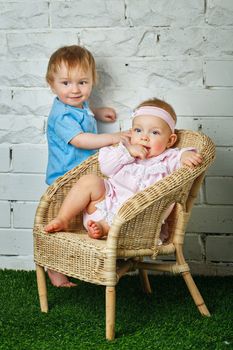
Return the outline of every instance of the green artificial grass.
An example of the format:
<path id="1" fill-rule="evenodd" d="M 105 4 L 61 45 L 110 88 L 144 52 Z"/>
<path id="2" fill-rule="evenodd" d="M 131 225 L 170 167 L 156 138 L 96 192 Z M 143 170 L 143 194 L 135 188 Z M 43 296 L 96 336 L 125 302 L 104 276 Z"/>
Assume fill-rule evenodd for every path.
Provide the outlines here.
<path id="1" fill-rule="evenodd" d="M 105 288 L 78 281 L 78 287 L 69 289 L 61 289 L 48 285 L 49 305 L 49 314 L 40 313 L 37 291 L 35 272 L 0 270 L 0 350 L 42 350 L 109 349 L 126 350 L 135 349 L 158 349 L 162 350 L 183 349 L 208 350 L 233 349 L 233 301 L 232 297 L 233 277 L 198 277 L 194 278 L 212 315 L 210 318 L 201 316 L 195 306 L 183 280 L 180 276 L 175 277 L 165 276 L 149 276 L 154 293 L 150 296 L 143 294 L 138 276 L 128 276 L 121 279 L 117 286 L 116 321 L 116 339 L 111 342 L 105 340 Z"/>

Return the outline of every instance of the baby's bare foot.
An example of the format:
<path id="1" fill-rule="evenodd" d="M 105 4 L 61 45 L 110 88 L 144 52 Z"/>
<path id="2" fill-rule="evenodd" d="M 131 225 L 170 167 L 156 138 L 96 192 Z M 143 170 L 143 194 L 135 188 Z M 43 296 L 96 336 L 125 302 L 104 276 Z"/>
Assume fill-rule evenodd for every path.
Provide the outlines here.
<path id="1" fill-rule="evenodd" d="M 102 224 L 100 222 L 96 222 L 92 220 L 89 220 L 87 223 L 87 225 L 88 233 L 91 238 L 98 239 L 102 238 L 105 234 L 104 235 L 104 230 Z"/>
<path id="2" fill-rule="evenodd" d="M 65 230 L 67 229 L 67 223 L 63 220 L 57 217 L 58 218 L 53 219 L 50 223 L 46 225 L 44 229 L 45 229 L 46 232 L 51 232 L 49 233 Z"/>
<path id="3" fill-rule="evenodd" d="M 48 269 L 47 272 L 50 280 L 53 286 L 60 287 L 73 287 L 77 285 L 69 280 L 67 276 L 55 271 L 51 270 Z"/>

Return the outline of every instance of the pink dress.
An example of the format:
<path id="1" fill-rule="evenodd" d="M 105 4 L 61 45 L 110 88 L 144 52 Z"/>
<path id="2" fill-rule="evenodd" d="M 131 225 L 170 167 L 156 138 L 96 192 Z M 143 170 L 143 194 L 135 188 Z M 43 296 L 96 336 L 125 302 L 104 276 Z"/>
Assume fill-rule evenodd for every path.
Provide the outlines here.
<path id="1" fill-rule="evenodd" d="M 120 143 L 118 147 L 105 147 L 100 149 L 99 154 L 99 161 L 101 172 L 109 178 L 104 180 L 106 191 L 105 200 L 95 205 L 97 209 L 93 214 L 88 214 L 84 211 L 83 220 L 84 225 L 87 229 L 87 221 L 90 220 L 99 221 L 104 219 L 111 226 L 114 216 L 125 201 L 138 192 L 155 183 L 179 168 L 181 166 L 180 159 L 183 152 L 189 150 L 195 150 L 192 148 L 182 148 L 184 149 L 172 148 L 168 149 L 158 156 L 142 160 L 131 156 L 123 144 Z M 173 204 L 166 216 L 167 218 L 173 208 Z"/>

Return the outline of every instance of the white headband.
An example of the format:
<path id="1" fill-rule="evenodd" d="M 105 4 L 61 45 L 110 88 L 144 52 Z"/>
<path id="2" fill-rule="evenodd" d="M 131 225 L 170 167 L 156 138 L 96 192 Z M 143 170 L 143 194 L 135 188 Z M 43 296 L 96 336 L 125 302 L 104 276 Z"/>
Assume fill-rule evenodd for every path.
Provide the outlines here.
<path id="1" fill-rule="evenodd" d="M 165 110 L 157 107 L 149 106 L 142 106 L 135 110 L 132 116 L 133 118 L 137 116 L 144 115 L 151 115 L 160 118 L 166 122 L 169 126 L 172 132 L 174 132 L 175 128 L 175 122 L 171 115 Z"/>

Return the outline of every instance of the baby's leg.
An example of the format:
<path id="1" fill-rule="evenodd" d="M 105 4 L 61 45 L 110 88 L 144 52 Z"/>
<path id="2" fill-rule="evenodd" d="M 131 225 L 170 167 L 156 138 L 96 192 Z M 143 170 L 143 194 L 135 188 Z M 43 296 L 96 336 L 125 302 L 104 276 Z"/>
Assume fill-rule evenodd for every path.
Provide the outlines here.
<path id="1" fill-rule="evenodd" d="M 72 187 L 70 191 L 67 195 L 60 209 L 56 218 L 52 220 L 49 224 L 45 226 L 45 231 L 50 232 L 55 232 L 63 230 L 67 230 L 70 220 L 81 212 L 88 207 L 90 207 L 91 203 L 96 203 L 104 199 L 105 195 L 105 191 L 104 180 L 96 175 L 92 174 L 88 174 L 90 175 L 85 175 L 78 180 L 76 184 Z"/>
<path id="2" fill-rule="evenodd" d="M 58 216 L 57 217 L 48 223 L 45 227 L 45 231 L 48 232 L 53 233 L 51 232 L 66 231 L 68 227 L 68 222 L 67 222 Z"/>
<path id="3" fill-rule="evenodd" d="M 88 233 L 91 238 L 99 239 L 107 235 L 109 231 L 109 226 L 105 220 L 103 220 L 96 222 L 92 220 L 89 220 L 87 223 L 87 227 Z"/>

